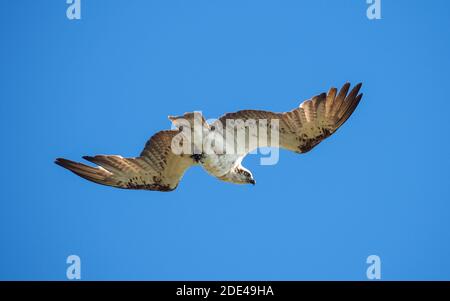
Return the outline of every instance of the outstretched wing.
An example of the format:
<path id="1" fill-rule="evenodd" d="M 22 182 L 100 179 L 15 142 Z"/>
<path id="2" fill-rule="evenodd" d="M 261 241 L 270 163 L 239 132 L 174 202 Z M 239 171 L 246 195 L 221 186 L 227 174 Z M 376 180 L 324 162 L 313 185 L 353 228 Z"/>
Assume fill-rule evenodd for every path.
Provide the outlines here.
<path id="1" fill-rule="evenodd" d="M 127 189 L 141 189 L 146 190 L 169 191 L 174 190 L 177 186 L 184 173 L 194 162 L 189 156 L 175 155 L 171 149 L 171 144 L 173 137 L 179 133 L 179 131 L 167 130 L 159 132 L 150 138 L 140 156 L 135 158 L 124 158 L 120 156 L 110 155 L 98 155 L 93 157 L 85 156 L 83 158 L 100 166 L 94 167 L 60 158 L 54 163 L 68 169 L 79 176 L 96 183 L 104 185 Z"/>
<path id="2" fill-rule="evenodd" d="M 346 83 L 338 93 L 337 88 L 331 88 L 328 93 L 323 93 L 303 102 L 299 107 L 288 112 L 278 113 L 268 111 L 252 110 L 244 110 L 224 115 L 219 120 L 225 129 L 227 120 L 242 120 L 245 122 L 249 120 L 266 120 L 269 125 L 272 119 L 277 119 L 279 124 L 279 146 L 286 149 L 301 153 L 307 152 L 336 131 L 352 114 L 359 103 L 363 95 L 358 93 L 362 84 L 357 85 L 348 93 L 351 84 Z M 270 140 L 271 131 L 268 131 L 268 135 Z M 269 145 L 257 145 L 260 147 Z M 253 149 L 247 149 L 248 152 Z M 226 133 L 230 130 L 227 128 Z"/>

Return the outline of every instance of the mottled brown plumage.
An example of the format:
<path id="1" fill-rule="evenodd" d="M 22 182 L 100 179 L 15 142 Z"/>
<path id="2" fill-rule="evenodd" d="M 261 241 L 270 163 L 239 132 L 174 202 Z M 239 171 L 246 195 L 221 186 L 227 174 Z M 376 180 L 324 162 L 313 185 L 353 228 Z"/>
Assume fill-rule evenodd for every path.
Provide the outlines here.
<path id="1" fill-rule="evenodd" d="M 150 138 L 140 156 L 135 158 L 125 158 L 113 155 L 99 155 L 92 157 L 87 156 L 82 158 L 97 165 L 93 167 L 61 158 L 57 159 L 55 163 L 90 181 L 100 184 L 120 188 L 165 191 L 171 191 L 176 188 L 185 171 L 192 165 L 201 164 L 208 173 L 224 181 L 241 184 L 255 183 L 252 174 L 241 165 L 242 160 L 251 150 L 249 146 L 240 154 L 215 153 L 211 154 L 184 154 L 178 155 L 172 152 L 172 143 L 180 143 L 176 140 L 182 129 L 180 125 L 177 130 L 170 130 L 160 131 Z M 272 119 L 278 120 L 279 147 L 299 153 L 304 153 L 309 151 L 322 141 L 334 133 L 352 114 L 362 98 L 362 94 L 358 94 L 362 84 L 357 85 L 348 93 L 351 84 L 346 83 L 339 92 L 335 88 L 331 88 L 328 93 L 323 93 L 303 102 L 300 106 L 288 112 L 280 113 L 258 110 L 245 110 L 226 114 L 213 124 L 209 126 L 201 115 L 200 122 L 207 133 L 216 129 L 219 124 L 227 130 L 220 134 L 226 137 L 229 130 L 226 126 L 227 120 L 240 120 L 244 121 L 255 120 L 266 120 L 269 124 Z M 175 124 L 177 119 L 184 119 L 188 121 L 188 125 L 194 122 L 195 113 L 187 113 L 177 117 L 169 117 Z M 230 131 L 237 131 L 234 127 Z M 261 147 L 266 145 L 257 145 Z"/>
<path id="2" fill-rule="evenodd" d="M 362 98 L 363 94 L 358 94 L 362 84 L 357 84 L 347 96 L 351 84 L 346 83 L 337 95 L 337 88 L 331 88 L 328 93 L 323 93 L 303 102 L 299 107 L 288 112 L 280 113 L 258 110 L 244 110 L 224 115 L 218 119 L 223 124 L 230 119 L 239 119 L 245 121 L 249 119 L 258 120 L 266 120 L 279 119 L 279 127 L 280 147 L 300 153 L 304 153 L 309 151 L 320 142 L 331 135 L 350 117 Z"/>
<path id="3" fill-rule="evenodd" d="M 55 163 L 70 170 L 74 173 L 86 179 L 96 183 L 119 188 L 148 190 L 167 191 L 174 190 L 177 186 L 186 169 L 194 164 L 192 159 L 187 156 L 181 156 L 173 154 L 171 150 L 171 142 L 173 138 L 179 132 L 174 130 L 167 130 L 159 132 L 150 138 L 140 156 L 136 158 L 124 158 L 120 156 L 110 155 L 98 155 L 93 157 L 85 156 L 84 159 L 98 165 L 98 167 L 93 167 L 61 158 L 56 159 Z"/>

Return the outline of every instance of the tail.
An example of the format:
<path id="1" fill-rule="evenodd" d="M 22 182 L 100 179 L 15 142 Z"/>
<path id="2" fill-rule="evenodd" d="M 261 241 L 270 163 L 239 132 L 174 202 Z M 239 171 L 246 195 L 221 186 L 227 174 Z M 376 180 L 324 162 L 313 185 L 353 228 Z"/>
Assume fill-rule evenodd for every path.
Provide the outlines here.
<path id="1" fill-rule="evenodd" d="M 111 180 L 112 173 L 101 167 L 92 167 L 87 165 L 62 158 L 57 158 L 54 163 L 58 165 L 69 170 L 75 174 L 87 180 L 100 184 L 110 186 L 115 186 L 114 184 L 115 182 Z"/>

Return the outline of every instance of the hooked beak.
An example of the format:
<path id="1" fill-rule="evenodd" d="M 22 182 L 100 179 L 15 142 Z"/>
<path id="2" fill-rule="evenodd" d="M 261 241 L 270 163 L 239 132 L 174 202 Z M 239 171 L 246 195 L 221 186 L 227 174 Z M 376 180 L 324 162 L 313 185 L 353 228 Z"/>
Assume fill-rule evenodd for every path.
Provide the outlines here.
<path id="1" fill-rule="evenodd" d="M 253 179 L 252 179 L 248 182 L 251 183 L 253 185 L 257 184 L 255 183 L 257 182 Z"/>

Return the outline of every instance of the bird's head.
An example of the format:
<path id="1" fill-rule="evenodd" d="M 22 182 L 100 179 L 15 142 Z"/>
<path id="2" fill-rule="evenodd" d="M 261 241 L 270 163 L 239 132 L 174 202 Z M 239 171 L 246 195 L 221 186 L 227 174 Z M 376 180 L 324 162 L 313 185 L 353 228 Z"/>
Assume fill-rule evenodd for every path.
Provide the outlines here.
<path id="1" fill-rule="evenodd" d="M 233 174 L 234 175 L 233 179 L 235 183 L 244 184 L 251 184 L 255 185 L 256 183 L 251 172 L 245 168 L 241 166 L 239 166 L 235 168 Z"/>
<path id="2" fill-rule="evenodd" d="M 232 169 L 227 173 L 219 178 L 220 180 L 236 184 L 251 184 L 255 185 L 257 183 L 256 182 L 253 177 L 251 172 L 245 168 L 240 165 Z"/>

